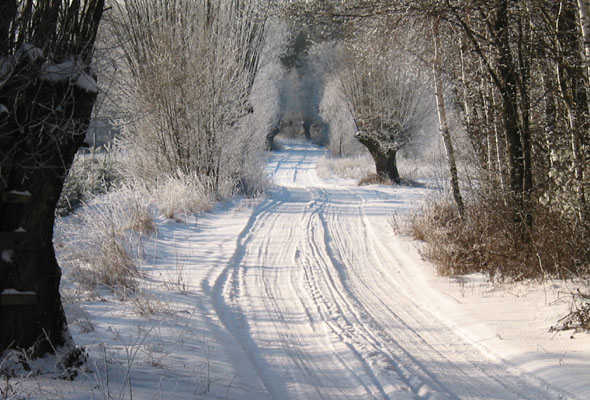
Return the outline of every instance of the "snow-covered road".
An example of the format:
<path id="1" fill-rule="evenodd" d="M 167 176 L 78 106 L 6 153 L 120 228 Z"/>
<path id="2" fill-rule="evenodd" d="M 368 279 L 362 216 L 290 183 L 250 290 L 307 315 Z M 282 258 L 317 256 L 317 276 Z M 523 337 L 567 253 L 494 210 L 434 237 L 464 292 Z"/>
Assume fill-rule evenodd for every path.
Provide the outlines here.
<path id="1" fill-rule="evenodd" d="M 555 399 L 559 393 L 535 377 L 527 374 L 488 354 L 454 327 L 439 310 L 453 305 L 449 298 L 428 290 L 426 277 L 416 265 L 422 262 L 408 241 L 394 236 L 390 221 L 393 213 L 406 213 L 423 195 L 423 188 L 358 187 L 319 179 L 316 174 L 316 163 L 325 152 L 310 145 L 292 143 L 284 145 L 284 150 L 273 155 L 267 167 L 274 184 L 264 201 L 257 205 L 239 236 L 235 252 L 228 263 L 210 283 L 213 303 L 217 316 L 234 340 L 234 346 L 245 354 L 241 368 L 252 368 L 267 392 L 255 396 L 280 400 L 293 399 Z"/>

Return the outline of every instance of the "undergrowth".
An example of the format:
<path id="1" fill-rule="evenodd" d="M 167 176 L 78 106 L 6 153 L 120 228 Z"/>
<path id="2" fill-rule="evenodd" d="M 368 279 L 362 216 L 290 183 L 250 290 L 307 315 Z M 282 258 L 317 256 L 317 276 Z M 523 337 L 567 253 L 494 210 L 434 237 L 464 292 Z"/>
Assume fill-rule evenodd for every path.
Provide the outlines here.
<path id="1" fill-rule="evenodd" d="M 465 219 L 461 219 L 453 202 L 444 196 L 427 201 L 420 213 L 411 218 L 408 226 L 409 232 L 415 239 L 424 241 L 423 256 L 436 265 L 439 274 L 447 276 L 480 273 L 487 274 L 491 280 L 531 280 L 588 278 L 590 274 L 590 239 L 584 228 L 539 203 L 532 207 L 533 224 L 531 229 L 525 231 L 514 222 L 514 215 L 506 204 L 496 194 L 466 202 Z M 551 327 L 551 331 L 573 330 L 580 331 L 590 331 L 590 294 L 579 291 L 572 293 L 571 311 Z"/>
<path id="2" fill-rule="evenodd" d="M 89 201 L 93 196 L 107 193 L 120 182 L 121 178 L 114 155 L 108 152 L 102 152 L 93 154 L 77 154 L 71 168 L 65 181 L 62 193 L 56 207 L 56 214 L 62 216 L 68 215 L 85 202 Z"/>
<path id="3" fill-rule="evenodd" d="M 578 289 L 576 292 L 572 293 L 572 300 L 568 314 L 561 318 L 556 325 L 552 326 L 549 330 L 553 332 L 570 330 L 579 331 L 590 331 L 590 292 L 584 293 Z"/>
<path id="4" fill-rule="evenodd" d="M 492 279 L 509 279 L 513 280 L 554 278 L 563 279 L 586 276 L 590 273 L 590 239 L 582 228 L 540 204 L 535 205 L 533 211 L 533 228 L 523 234 L 523 229 L 514 223 L 514 214 L 497 195 L 466 202 L 466 220 L 460 218 L 453 203 L 447 198 L 431 199 L 424 207 L 421 213 L 415 216 L 409 225 L 410 233 L 414 238 L 425 242 L 424 256 L 435 263 L 440 275 L 456 275 L 480 272 L 487 274 Z"/>

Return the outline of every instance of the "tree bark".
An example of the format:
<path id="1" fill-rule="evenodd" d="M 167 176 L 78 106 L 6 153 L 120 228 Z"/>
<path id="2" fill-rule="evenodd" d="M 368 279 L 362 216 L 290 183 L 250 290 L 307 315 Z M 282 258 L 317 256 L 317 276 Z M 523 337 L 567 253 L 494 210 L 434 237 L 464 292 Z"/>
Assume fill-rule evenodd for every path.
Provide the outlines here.
<path id="1" fill-rule="evenodd" d="M 280 123 L 273 127 L 270 132 L 268 132 L 265 138 L 265 149 L 269 151 L 273 150 L 274 138 L 277 136 L 280 131 Z"/>
<path id="2" fill-rule="evenodd" d="M 465 217 L 465 209 L 460 190 L 454 150 L 448 126 L 443 89 L 442 66 L 442 60 L 440 52 L 439 20 L 436 20 L 433 25 L 434 53 L 433 71 L 434 79 L 434 85 L 439 123 L 439 130 L 441 134 L 445 148 L 450 175 L 450 181 L 454 200 L 457 206 L 458 212 L 463 220 Z"/>
<path id="3" fill-rule="evenodd" d="M 494 27 L 498 50 L 497 62 L 498 74 L 502 84 L 498 88 L 502 101 L 502 116 L 506 145 L 507 155 L 509 164 L 510 190 L 513 205 L 515 209 L 514 218 L 515 222 L 523 227 L 523 235 L 526 240 L 528 229 L 532 226 L 532 215 L 529 208 L 531 192 L 529 185 L 527 169 L 532 169 L 531 165 L 526 163 L 522 137 L 519 125 L 519 115 L 517 93 L 518 84 L 514 62 L 511 54 L 510 45 L 508 6 L 508 0 L 500 0 L 496 10 L 496 19 Z"/>
<path id="4" fill-rule="evenodd" d="M 16 149 L 9 161 L 2 162 L 2 183 L 0 187 L 4 193 L 12 190 L 30 192 L 30 204 L 0 204 L 0 230 L 4 232 L 26 231 L 28 238 L 19 248 L 2 248 L 12 256 L 0 259 L 0 292 L 9 289 L 36 293 L 36 304 L 23 306 L 17 305 L 0 305 L 0 351 L 10 346 L 24 348 L 35 346 L 34 352 L 40 355 L 63 343 L 67 339 L 63 335 L 66 325 L 59 292 L 59 286 L 61 274 L 55 255 L 52 241 L 55 208 L 66 176 L 75 154 L 83 142 L 96 94 L 84 92 L 81 88 L 69 87 L 68 83 L 52 84 L 44 83 L 26 88 L 12 104 L 19 103 L 19 108 L 8 121 L 2 121 L 1 132 L 13 132 L 17 135 L 36 137 L 39 141 L 24 141 L 17 138 Z M 59 134 L 68 136 L 57 142 L 51 136 L 51 128 L 36 125 L 19 128 L 19 122 L 32 114 L 37 122 L 44 119 L 53 120 L 59 124 L 71 124 L 67 131 Z M 50 111 L 43 112 L 44 105 L 49 110 L 53 104 L 63 103 L 65 98 L 69 98 L 63 114 L 56 115 Z"/>
<path id="5" fill-rule="evenodd" d="M 302 125 L 304 132 L 304 136 L 307 141 L 311 140 L 311 127 L 312 123 L 310 120 L 306 119 L 302 121 Z"/>
<path id="6" fill-rule="evenodd" d="M 95 90 L 87 90 L 76 85 L 76 79 L 68 77 L 56 80 L 42 80 L 42 67 L 53 60 L 43 56 L 30 58 L 21 56 L 9 78 L 3 84 L 0 93 L 0 104 L 5 105 L 9 112 L 0 113 L 0 195 L 17 191 L 27 193 L 28 204 L 13 203 L 6 194 L 0 203 L 0 233 L 8 238 L 20 235 L 23 239 L 0 242 L 0 299 L 0 354 L 8 348 L 29 348 L 31 357 L 41 356 L 68 341 L 67 326 L 59 292 L 61 272 L 56 259 L 52 242 L 55 208 L 63 187 L 64 181 L 78 149 L 82 146 L 96 97 Z M 65 42 L 55 43 L 53 39 L 66 36 L 59 30 L 71 25 L 55 23 L 53 35 L 47 35 L 47 48 L 42 49 L 45 55 L 56 49 L 63 51 L 61 58 L 77 54 L 87 66 L 90 61 L 98 24 L 102 15 L 104 0 L 87 0 L 83 17 L 73 13 L 69 17 L 82 19 L 86 25 L 77 25 L 78 31 L 68 31 L 70 46 Z M 16 304 L 6 299 L 15 292 L 33 294 L 25 304 Z M 9 54 L 12 45 L 8 45 L 0 51 Z M 63 3 L 51 3 L 54 8 L 60 8 Z M 52 26 L 44 26 L 38 30 L 49 31 Z M 35 9 L 37 17 L 41 11 Z"/>
<path id="7" fill-rule="evenodd" d="M 401 179 L 397 167 L 396 154 L 397 156 L 397 150 L 388 148 L 384 148 L 378 140 L 371 135 L 364 134 L 359 132 L 355 136 L 359 142 L 367 148 L 375 163 L 376 171 L 378 175 L 395 183 L 399 183 Z"/>

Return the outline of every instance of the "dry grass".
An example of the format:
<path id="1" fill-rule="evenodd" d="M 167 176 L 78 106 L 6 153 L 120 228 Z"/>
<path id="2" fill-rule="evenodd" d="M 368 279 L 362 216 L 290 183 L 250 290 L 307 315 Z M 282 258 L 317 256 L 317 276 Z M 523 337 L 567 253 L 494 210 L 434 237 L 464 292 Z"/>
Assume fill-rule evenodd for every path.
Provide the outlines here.
<path id="1" fill-rule="evenodd" d="M 137 278 L 141 275 L 137 263 L 143 256 L 142 234 L 152 233 L 155 229 L 153 218 L 155 212 L 141 191 L 125 188 L 104 196 L 95 198 L 91 203 L 77 211 L 75 215 L 65 220 L 58 220 L 57 228 L 58 238 L 56 245 L 60 248 L 60 257 L 72 279 L 90 289 L 100 285 L 116 289 L 133 290 L 137 288 Z"/>
<path id="2" fill-rule="evenodd" d="M 346 179 L 353 179 L 357 180 L 359 185 L 382 184 L 391 184 L 391 181 L 378 176 L 375 172 L 375 162 L 368 153 L 360 155 L 340 158 L 335 157 L 333 158 L 329 157 L 321 159 L 317 167 L 317 172 L 319 177 L 325 179 L 334 175 Z M 416 185 L 416 182 L 422 180 L 432 180 L 437 178 L 435 172 L 436 168 L 433 168 L 428 160 L 414 159 L 398 156 L 398 170 L 400 174 L 402 184 L 411 186 Z"/>
<path id="3" fill-rule="evenodd" d="M 188 215 L 193 213 L 210 210 L 213 207 L 214 197 L 211 183 L 205 178 L 190 174 L 184 174 L 180 173 L 175 177 L 170 176 L 164 179 L 162 183 L 152 192 L 155 201 L 162 214 L 167 218 L 174 218 L 180 214 Z"/>
<path id="4" fill-rule="evenodd" d="M 392 181 L 378 174 L 374 173 L 372 173 L 360 179 L 358 183 L 358 186 L 364 186 L 368 185 L 377 184 L 391 185 Z"/>
<path id="5" fill-rule="evenodd" d="M 452 202 L 445 198 L 429 201 L 424 207 L 420 215 L 414 217 L 409 226 L 412 237 L 427 242 L 423 254 L 436 264 L 440 275 L 457 275 L 478 272 L 486 273 L 493 279 L 508 279 L 519 280 L 524 279 L 567 278 L 577 276 L 587 276 L 590 272 L 590 240 L 581 228 L 539 204 L 533 208 L 534 224 L 532 229 L 523 236 L 523 229 L 514 223 L 513 212 L 495 195 L 466 203 L 466 221 L 460 219 Z"/>
<path id="6" fill-rule="evenodd" d="M 368 175 L 375 172 L 375 166 L 373 161 L 370 156 L 366 155 L 361 156 L 340 158 L 325 158 L 320 160 L 317 167 L 318 176 L 325 179 L 335 175 L 342 178 L 359 180 Z"/>

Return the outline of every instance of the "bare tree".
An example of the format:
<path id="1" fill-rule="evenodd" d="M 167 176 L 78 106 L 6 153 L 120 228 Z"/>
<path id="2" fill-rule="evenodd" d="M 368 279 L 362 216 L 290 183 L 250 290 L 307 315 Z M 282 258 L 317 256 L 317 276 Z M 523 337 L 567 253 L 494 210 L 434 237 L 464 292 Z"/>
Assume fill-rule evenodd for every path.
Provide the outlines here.
<path id="1" fill-rule="evenodd" d="M 230 135 L 241 119 L 253 111 L 249 99 L 264 42 L 267 16 L 264 1 L 223 0 L 214 2 L 203 0 L 130 0 L 117 3 L 116 7 L 121 20 L 114 25 L 114 32 L 122 46 L 131 79 L 133 111 L 137 118 L 125 138 L 128 147 L 135 155 L 135 172 L 142 178 L 155 177 L 159 174 L 194 173 L 210 180 L 217 189 L 223 165 L 227 161 L 224 137 Z"/>
<path id="2" fill-rule="evenodd" d="M 374 46 L 367 39 L 353 45 L 343 46 L 340 60 L 342 67 L 338 74 L 344 96 L 357 128 L 356 139 L 367 148 L 375 162 L 377 174 L 394 182 L 400 181 L 396 158 L 397 154 L 420 129 L 422 121 L 429 112 L 432 105 L 426 93 L 426 78 L 417 65 L 413 65 L 400 57 L 399 49 L 386 46 Z"/>
<path id="3" fill-rule="evenodd" d="M 67 341 L 67 328 L 59 292 L 61 272 L 55 257 L 52 239 L 55 207 L 75 154 L 82 145 L 98 90 L 91 65 L 96 34 L 103 12 L 104 0 L 57 1 L 5 0 L 0 5 L 0 195 L 0 244 L 0 353 L 10 347 L 31 348 L 34 356 L 48 352 Z"/>

